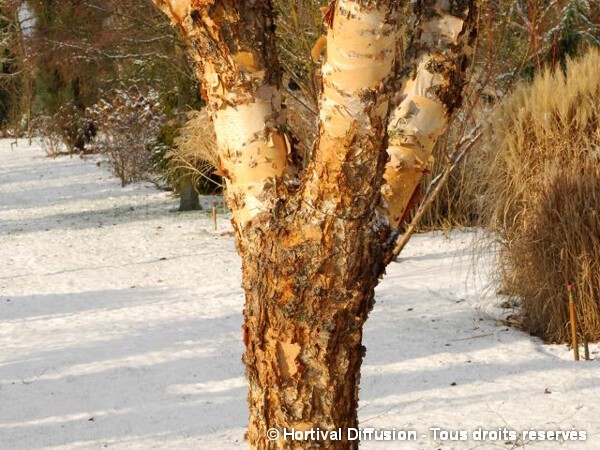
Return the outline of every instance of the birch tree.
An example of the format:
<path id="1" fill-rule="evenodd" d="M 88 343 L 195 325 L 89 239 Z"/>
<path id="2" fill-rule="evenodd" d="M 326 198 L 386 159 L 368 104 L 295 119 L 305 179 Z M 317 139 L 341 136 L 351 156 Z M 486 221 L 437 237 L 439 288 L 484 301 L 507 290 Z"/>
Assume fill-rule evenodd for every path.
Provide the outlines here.
<path id="1" fill-rule="evenodd" d="M 220 170 L 225 179 L 227 200 L 243 265 L 243 286 L 246 296 L 243 331 L 250 415 L 246 437 L 252 449 L 310 448 L 354 449 L 359 443 L 347 440 L 310 442 L 267 440 L 267 430 L 347 429 L 356 426 L 360 367 L 366 349 L 362 345 L 363 326 L 374 303 L 374 290 L 391 256 L 400 219 L 429 159 L 432 147 L 460 99 L 466 60 L 474 35 L 474 0 L 417 0 L 408 15 L 403 0 L 336 0 L 326 9 L 326 54 L 320 71 L 322 86 L 319 101 L 319 132 L 308 164 L 300 164 L 287 134 L 271 2 L 267 0 L 153 0 L 183 34 L 201 81 L 217 139 Z M 410 35 L 405 59 L 401 57 L 404 35 Z"/>

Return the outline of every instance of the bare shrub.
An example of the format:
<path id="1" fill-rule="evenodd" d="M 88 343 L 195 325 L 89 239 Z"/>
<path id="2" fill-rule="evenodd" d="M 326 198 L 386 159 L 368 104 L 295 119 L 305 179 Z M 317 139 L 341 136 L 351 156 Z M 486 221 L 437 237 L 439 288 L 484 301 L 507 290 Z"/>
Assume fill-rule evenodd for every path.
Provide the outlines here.
<path id="1" fill-rule="evenodd" d="M 283 85 L 284 100 L 287 109 L 288 127 L 286 131 L 296 148 L 296 156 L 302 159 L 304 167 L 308 162 L 311 150 L 317 134 L 318 98 L 320 90 L 320 56 L 324 49 L 323 45 L 325 30 L 322 10 L 330 3 L 326 0 L 276 0 L 272 3 L 277 12 L 276 21 L 276 35 L 280 52 L 280 63 L 284 72 Z M 316 50 L 321 47 L 321 51 Z"/>
<path id="2" fill-rule="evenodd" d="M 449 177 L 447 183 L 441 187 L 440 195 L 431 202 L 429 207 L 424 213 L 419 223 L 419 230 L 429 230 L 448 229 L 473 226 L 477 225 L 479 220 L 478 201 L 480 195 L 478 182 L 473 175 L 472 167 L 478 163 L 480 145 L 476 144 L 474 150 L 466 154 Z M 420 194 L 424 199 L 431 188 L 431 183 L 443 174 L 450 164 L 448 156 L 464 139 L 465 130 L 454 127 L 450 127 L 444 136 L 440 139 L 433 152 L 433 159 L 430 170 L 424 175 Z M 413 213 L 417 212 L 416 207 Z"/>
<path id="3" fill-rule="evenodd" d="M 553 342 L 569 342 L 567 284 L 575 284 L 580 332 L 595 340 L 600 340 L 600 229 L 599 221 L 600 195 L 600 54 L 593 50 L 585 58 L 568 61 L 566 71 L 546 72 L 536 78 L 531 86 L 521 86 L 503 104 L 491 119 L 487 143 L 478 178 L 483 185 L 483 216 L 501 243 L 499 275 L 506 291 L 523 299 L 523 325 L 533 333 Z"/>
<path id="4" fill-rule="evenodd" d="M 293 92 L 302 94 L 303 100 L 311 109 L 316 111 L 319 92 L 318 66 L 313 59 L 313 48 L 320 37 L 324 35 L 325 29 L 321 8 L 327 7 L 329 2 L 325 0 L 274 0 L 274 6 L 277 12 L 276 34 L 280 51 L 280 62 L 286 74 L 289 88 L 290 82 L 294 87 Z"/>
<path id="5" fill-rule="evenodd" d="M 85 117 L 82 111 L 71 100 L 63 104 L 55 114 L 51 115 L 43 115 L 34 119 L 32 126 L 37 130 L 40 135 L 40 143 L 48 157 L 55 157 L 61 154 L 83 153 L 85 149 L 85 144 L 88 144 L 95 135 L 95 126 L 91 120 Z"/>
<path id="6" fill-rule="evenodd" d="M 56 121 L 50 116 L 38 116 L 33 122 L 33 126 L 39 133 L 39 141 L 40 145 L 48 157 L 54 158 L 61 154 L 61 149 L 64 144 L 62 134 L 56 125 Z"/>
<path id="7" fill-rule="evenodd" d="M 98 125 L 98 135 L 94 141 L 96 149 L 105 156 L 114 173 L 121 181 L 122 186 L 134 181 L 146 179 L 152 167 L 151 159 L 152 155 L 150 147 L 154 143 L 162 125 L 165 121 L 165 117 L 161 111 L 157 95 L 151 93 L 147 95 L 136 88 L 132 88 L 128 90 L 113 90 L 103 99 L 87 111 L 87 115 Z"/>

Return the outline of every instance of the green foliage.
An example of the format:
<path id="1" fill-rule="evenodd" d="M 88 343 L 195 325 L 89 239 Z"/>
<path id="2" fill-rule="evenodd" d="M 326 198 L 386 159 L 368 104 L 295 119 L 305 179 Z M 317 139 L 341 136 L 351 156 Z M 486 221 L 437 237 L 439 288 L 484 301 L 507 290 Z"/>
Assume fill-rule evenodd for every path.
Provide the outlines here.
<path id="1" fill-rule="evenodd" d="M 558 59 L 563 69 L 565 69 L 567 57 L 578 55 L 588 45 L 596 46 L 600 45 L 599 34 L 600 24 L 594 23 L 590 15 L 592 11 L 591 2 L 587 0 L 570 0 L 563 8 L 560 15 L 560 20 L 557 26 L 548 33 L 547 39 L 551 40 L 553 44 L 552 54 L 551 56 L 554 60 Z"/>

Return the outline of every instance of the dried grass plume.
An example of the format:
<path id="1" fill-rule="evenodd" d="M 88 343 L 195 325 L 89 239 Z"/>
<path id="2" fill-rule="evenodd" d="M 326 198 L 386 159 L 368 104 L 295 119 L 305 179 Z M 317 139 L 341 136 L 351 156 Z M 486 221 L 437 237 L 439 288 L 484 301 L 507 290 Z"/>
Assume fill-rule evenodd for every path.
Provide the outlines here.
<path id="1" fill-rule="evenodd" d="M 519 87 L 500 107 L 491 119 L 485 154 L 479 175 L 483 188 L 483 215 L 501 243 L 500 275 L 505 291 L 523 300 L 523 325 L 530 332 L 552 342 L 570 342 L 567 284 L 575 284 L 579 332 L 592 340 L 600 340 L 600 63 L 600 53 L 591 50 L 584 58 L 569 61 L 565 71 L 546 72 L 536 78 L 532 84 Z"/>

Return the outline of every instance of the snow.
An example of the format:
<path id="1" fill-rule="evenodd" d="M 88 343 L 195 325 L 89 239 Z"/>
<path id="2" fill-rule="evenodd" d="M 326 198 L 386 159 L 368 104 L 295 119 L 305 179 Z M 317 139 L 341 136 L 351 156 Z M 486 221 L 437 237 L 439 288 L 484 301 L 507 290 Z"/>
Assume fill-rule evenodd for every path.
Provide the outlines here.
<path id="1" fill-rule="evenodd" d="M 246 449 L 243 439 L 246 417 L 241 335 L 243 293 L 240 287 L 240 266 L 226 214 L 220 213 L 217 232 L 213 228 L 209 210 L 189 213 L 173 212 L 178 200 L 144 183 L 123 187 L 101 166 L 78 158 L 48 159 L 37 145 L 29 147 L 24 140 L 11 150 L 10 140 L 0 140 L 0 425 L 0 449 Z M 417 442 L 363 442 L 362 448 L 451 449 L 485 448 L 600 448 L 600 382 L 598 361 L 574 362 L 567 346 L 544 346 L 541 341 L 504 325 L 500 319 L 511 311 L 502 310 L 484 271 L 493 258 L 481 248 L 475 257 L 472 248 L 481 235 L 473 231 L 414 236 L 398 263 L 392 263 L 377 292 L 377 303 L 365 328 L 366 359 L 363 366 L 359 415 L 362 427 L 418 431 Z M 479 427 L 489 430 L 586 430 L 587 442 L 511 441 L 461 442 L 434 440 L 430 427 L 471 432 Z M 206 207 L 214 200 L 207 197 L 202 200 Z"/>

